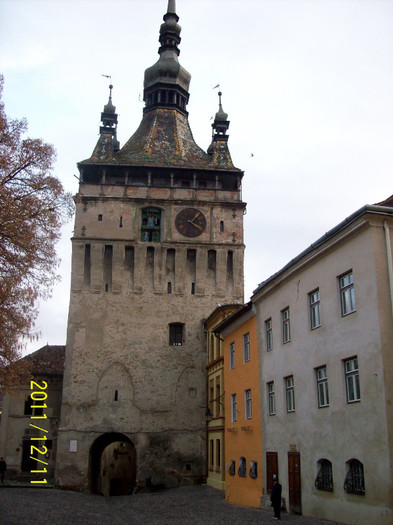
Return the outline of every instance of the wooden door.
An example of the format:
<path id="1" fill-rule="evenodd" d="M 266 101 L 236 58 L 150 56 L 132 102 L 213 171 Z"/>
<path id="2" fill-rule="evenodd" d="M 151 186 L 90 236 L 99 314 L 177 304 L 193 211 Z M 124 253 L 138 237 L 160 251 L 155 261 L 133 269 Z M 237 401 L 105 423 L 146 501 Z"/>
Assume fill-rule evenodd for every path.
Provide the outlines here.
<path id="1" fill-rule="evenodd" d="M 266 452 L 266 474 L 267 478 L 266 485 L 266 489 L 269 494 L 272 490 L 273 484 L 273 475 L 276 475 L 278 481 L 278 456 L 277 452 Z"/>
<path id="2" fill-rule="evenodd" d="M 300 452 L 288 452 L 288 474 L 289 496 L 289 511 L 294 513 L 301 514 L 302 510 L 301 503 L 301 475 Z"/>

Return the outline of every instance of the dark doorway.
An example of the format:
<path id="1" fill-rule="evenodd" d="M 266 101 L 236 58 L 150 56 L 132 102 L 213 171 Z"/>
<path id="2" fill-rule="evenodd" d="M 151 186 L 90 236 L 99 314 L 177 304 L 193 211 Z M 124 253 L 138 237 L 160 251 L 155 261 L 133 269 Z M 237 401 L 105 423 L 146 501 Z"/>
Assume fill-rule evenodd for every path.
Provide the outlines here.
<path id="1" fill-rule="evenodd" d="M 35 457 L 30 453 L 30 446 L 35 443 L 29 440 L 23 440 L 22 451 L 22 456 L 21 471 L 24 472 L 31 472 L 32 470 L 36 470 L 41 468 L 42 467 L 37 467 L 37 461 L 31 457 Z"/>
<path id="2" fill-rule="evenodd" d="M 279 480 L 278 473 L 278 456 L 277 452 L 266 452 L 266 466 L 267 470 L 266 475 L 267 473 L 266 488 L 268 493 L 271 493 L 273 486 L 273 475 L 277 475 L 277 480 Z"/>
<path id="3" fill-rule="evenodd" d="M 105 496 L 124 495 L 130 494 L 135 486 L 136 482 L 136 451 L 134 446 L 126 435 L 118 433 L 109 433 L 101 436 L 95 440 L 90 449 L 90 463 L 89 467 L 90 479 L 90 488 L 93 493 L 100 494 Z"/>
<path id="4" fill-rule="evenodd" d="M 289 511 L 295 513 L 300 514 L 302 513 L 301 498 L 301 475 L 300 452 L 288 452 L 288 473 L 289 495 Z"/>

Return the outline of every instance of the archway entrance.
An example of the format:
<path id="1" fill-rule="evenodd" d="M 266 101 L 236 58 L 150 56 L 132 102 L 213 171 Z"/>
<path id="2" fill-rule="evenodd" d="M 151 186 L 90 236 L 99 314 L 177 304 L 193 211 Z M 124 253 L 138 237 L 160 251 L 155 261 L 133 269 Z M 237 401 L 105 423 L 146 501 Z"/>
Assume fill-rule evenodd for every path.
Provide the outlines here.
<path id="1" fill-rule="evenodd" d="M 130 494 L 135 486 L 136 480 L 136 451 L 134 445 L 124 434 L 116 433 L 109 433 L 102 435 L 93 442 L 90 451 L 90 488 L 93 493 L 100 494 L 105 496 L 124 495 Z"/>

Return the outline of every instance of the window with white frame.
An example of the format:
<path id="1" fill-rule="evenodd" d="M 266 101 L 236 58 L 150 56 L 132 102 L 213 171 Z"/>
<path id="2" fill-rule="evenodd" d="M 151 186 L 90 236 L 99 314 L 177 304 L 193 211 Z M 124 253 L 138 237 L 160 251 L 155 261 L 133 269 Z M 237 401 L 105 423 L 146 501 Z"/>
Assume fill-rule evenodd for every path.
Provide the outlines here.
<path id="1" fill-rule="evenodd" d="M 327 366 L 323 366 L 316 369 L 317 392 L 318 394 L 318 408 L 329 407 L 328 379 L 327 374 Z"/>
<path id="2" fill-rule="evenodd" d="M 294 380 L 293 376 L 290 376 L 285 378 L 286 398 L 287 413 L 288 412 L 294 412 L 295 410 L 295 399 L 294 384 Z"/>
<path id="3" fill-rule="evenodd" d="M 274 385 L 274 381 L 270 381 L 272 382 L 267 383 L 268 404 L 268 407 L 269 415 L 275 415 L 275 396 Z"/>
<path id="4" fill-rule="evenodd" d="M 351 271 L 344 275 L 339 278 L 340 291 L 341 309 L 342 317 L 356 311 L 356 305 L 355 296 L 354 283 L 353 272 Z"/>
<path id="5" fill-rule="evenodd" d="M 265 321 L 265 329 L 266 347 L 266 351 L 271 351 L 273 347 L 273 340 L 272 323 L 272 319 L 270 318 Z"/>
<path id="6" fill-rule="evenodd" d="M 361 400 L 360 393 L 360 384 L 359 375 L 358 360 L 356 356 L 355 357 L 348 359 L 344 361 L 344 367 L 345 375 L 347 403 L 357 402 Z"/>
<path id="7" fill-rule="evenodd" d="M 250 360 L 250 337 L 249 333 L 247 333 L 243 335 L 243 353 L 244 363 L 249 362 Z"/>
<path id="8" fill-rule="evenodd" d="M 282 332 L 283 342 L 284 344 L 289 342 L 290 340 L 290 311 L 289 307 L 288 307 L 281 311 L 282 319 Z"/>
<path id="9" fill-rule="evenodd" d="M 235 343 L 233 342 L 231 343 L 230 344 L 229 352 L 230 354 L 229 365 L 231 370 L 235 368 Z"/>
<path id="10" fill-rule="evenodd" d="M 320 293 L 319 288 L 309 294 L 310 317 L 311 328 L 312 330 L 321 326 L 320 302 Z"/>
<path id="11" fill-rule="evenodd" d="M 232 422 L 236 422 L 237 420 L 237 398 L 236 394 L 231 394 L 231 420 Z"/>
<path id="12" fill-rule="evenodd" d="M 251 389 L 247 389 L 244 394 L 245 400 L 245 419 L 247 420 L 252 418 L 252 406 Z"/>

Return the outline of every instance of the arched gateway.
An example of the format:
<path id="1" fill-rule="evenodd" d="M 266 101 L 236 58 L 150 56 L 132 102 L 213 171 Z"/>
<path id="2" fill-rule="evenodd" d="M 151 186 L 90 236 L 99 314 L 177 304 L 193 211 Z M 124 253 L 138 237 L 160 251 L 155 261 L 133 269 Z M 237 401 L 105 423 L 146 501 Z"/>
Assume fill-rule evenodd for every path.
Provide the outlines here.
<path id="1" fill-rule="evenodd" d="M 124 495 L 130 494 L 136 483 L 136 451 L 134 446 L 128 437 L 123 434 L 117 433 L 106 433 L 97 438 L 92 445 L 90 449 L 89 462 L 89 481 L 91 493 L 100 494 L 105 496 Z"/>

